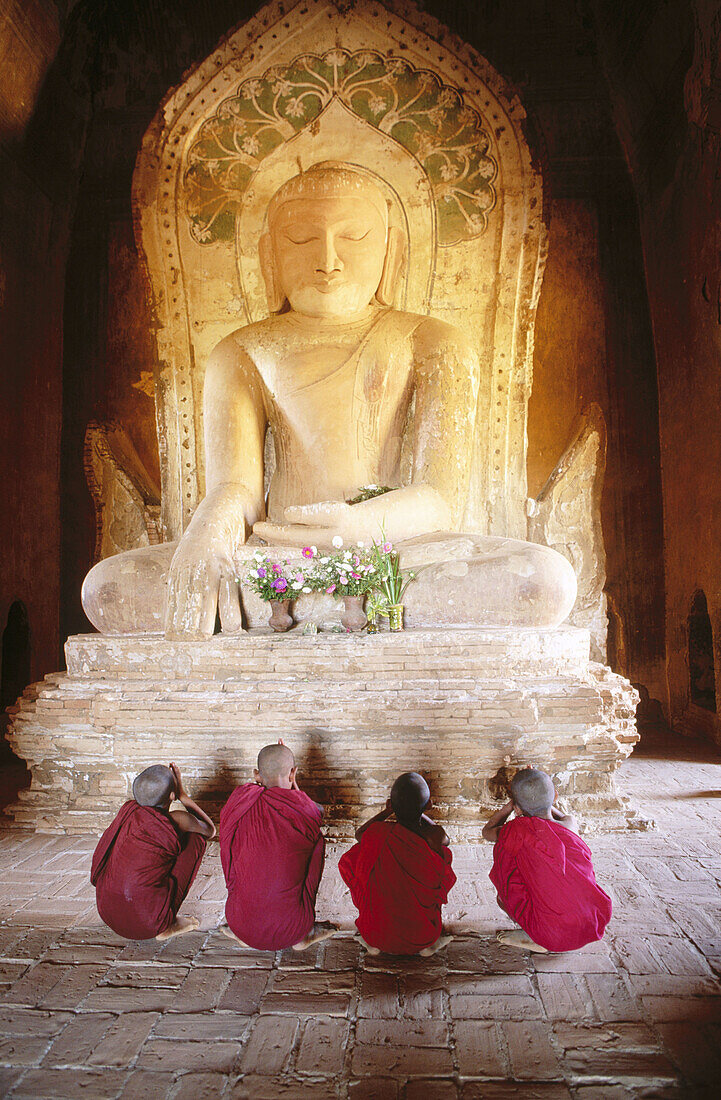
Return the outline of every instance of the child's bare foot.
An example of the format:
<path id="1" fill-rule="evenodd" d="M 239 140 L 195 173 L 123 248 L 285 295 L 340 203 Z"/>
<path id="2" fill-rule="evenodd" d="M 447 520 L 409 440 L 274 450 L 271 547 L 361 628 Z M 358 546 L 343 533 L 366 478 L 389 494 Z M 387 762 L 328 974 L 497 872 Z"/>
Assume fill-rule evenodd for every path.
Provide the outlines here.
<path id="1" fill-rule="evenodd" d="M 156 936 L 156 940 L 161 941 L 195 930 L 199 927 L 199 920 L 195 918 L 176 917 L 175 921 L 165 930 Z"/>
<path id="2" fill-rule="evenodd" d="M 427 957 L 431 957 L 439 951 L 447 946 L 452 940 L 453 936 L 449 934 L 441 935 L 434 943 L 423 949 L 419 952 L 420 956 Z"/>
<path id="3" fill-rule="evenodd" d="M 368 944 L 360 934 L 356 934 L 354 938 L 363 946 L 369 955 L 375 956 L 381 954 L 380 949 L 377 948 Z"/>
<path id="4" fill-rule="evenodd" d="M 294 951 L 301 951 L 305 950 L 312 945 L 333 936 L 338 929 L 337 925 L 330 922 L 316 922 L 306 937 L 301 941 L 291 946 Z"/>
<path id="5" fill-rule="evenodd" d="M 223 934 L 232 939 L 241 946 L 253 950 L 233 932 L 227 924 L 222 924 L 220 930 Z"/>
<path id="6" fill-rule="evenodd" d="M 549 953 L 547 949 L 537 944 L 521 929 L 503 930 L 497 933 L 497 941 L 502 944 L 515 947 L 537 953 Z"/>

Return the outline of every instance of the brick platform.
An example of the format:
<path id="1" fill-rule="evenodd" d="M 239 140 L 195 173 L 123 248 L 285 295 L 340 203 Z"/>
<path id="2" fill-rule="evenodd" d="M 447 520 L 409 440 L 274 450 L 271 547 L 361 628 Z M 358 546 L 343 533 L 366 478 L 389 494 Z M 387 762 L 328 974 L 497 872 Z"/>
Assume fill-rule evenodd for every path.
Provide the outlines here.
<path id="1" fill-rule="evenodd" d="M 198 798 L 218 805 L 237 783 L 249 780 L 259 747 L 282 735 L 295 752 L 305 790 L 328 807 L 333 836 L 348 835 L 350 821 L 386 798 L 390 782 L 401 770 L 421 770 L 429 779 L 437 814 L 469 840 L 477 835 L 479 806 L 492 806 L 488 781 L 504 764 L 532 762 L 554 774 L 560 792 L 588 818 L 603 812 L 605 826 L 624 824 L 629 810 L 615 792 L 614 773 L 637 739 L 634 720 L 636 694 L 626 680 L 589 661 L 589 634 L 580 629 L 494 630 L 415 630 L 378 636 L 253 632 L 237 638 L 218 636 L 203 642 L 170 643 L 159 637 L 75 636 L 66 645 L 68 673 L 53 675 L 28 689 L 12 712 L 11 747 L 32 768 L 32 785 L 10 809 L 17 824 L 54 832 L 89 832 L 104 828 L 129 790 L 133 775 L 153 762 L 175 760 Z"/>

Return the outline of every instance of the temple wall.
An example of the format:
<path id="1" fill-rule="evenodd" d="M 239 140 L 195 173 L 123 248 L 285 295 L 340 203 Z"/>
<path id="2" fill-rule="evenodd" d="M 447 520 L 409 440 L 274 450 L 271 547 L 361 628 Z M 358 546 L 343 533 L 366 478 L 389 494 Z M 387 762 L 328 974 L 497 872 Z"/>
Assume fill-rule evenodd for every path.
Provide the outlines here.
<path id="1" fill-rule="evenodd" d="M 696 591 L 705 594 L 713 637 L 717 710 L 721 712 L 721 482 L 717 474 L 721 463 L 720 405 L 721 401 L 721 275 L 718 261 L 721 245 L 721 93 L 721 4 L 699 0 L 687 5 L 647 5 L 642 12 L 628 12 L 628 25 L 610 24 L 610 3 L 596 4 L 605 61 L 615 99 L 618 126 L 636 187 L 658 369 L 666 583 L 666 665 L 669 712 L 675 729 L 704 734 L 721 743 L 719 714 L 690 701 L 689 616 Z"/>
<path id="2" fill-rule="evenodd" d="M 0 633 L 5 627 L 10 607 L 19 600 L 27 612 L 31 644 L 29 674 L 33 680 L 59 665 L 63 649 L 59 630 L 61 509 L 60 448 L 62 417 L 62 323 L 64 303 L 64 276 L 69 234 L 69 215 L 83 146 L 84 110 L 78 91 L 52 63 L 59 45 L 68 5 L 47 0 L 2 0 L 0 7 L 0 305 L 0 407 L 3 411 L 0 435 L 0 562 Z"/>

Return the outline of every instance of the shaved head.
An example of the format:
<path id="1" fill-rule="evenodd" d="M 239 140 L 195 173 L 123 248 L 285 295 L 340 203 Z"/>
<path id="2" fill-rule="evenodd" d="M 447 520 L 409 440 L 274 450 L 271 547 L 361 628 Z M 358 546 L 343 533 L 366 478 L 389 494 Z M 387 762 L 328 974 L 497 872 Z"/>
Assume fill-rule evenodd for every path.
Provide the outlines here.
<path id="1" fill-rule="evenodd" d="M 270 787 L 278 785 L 278 780 L 282 777 L 287 777 L 290 771 L 295 765 L 294 755 L 287 746 L 279 744 L 270 744 L 260 750 L 257 761 L 257 770 L 263 786 Z"/>
<path id="2" fill-rule="evenodd" d="M 553 805 L 555 794 L 553 782 L 548 774 L 540 770 L 528 767 L 517 772 L 511 781 L 510 788 L 511 797 L 518 807 L 527 815 L 536 816 L 545 814 Z"/>
<path id="3" fill-rule="evenodd" d="M 430 800 L 430 790 L 424 778 L 419 773 L 410 772 L 401 774 L 395 781 L 391 791 L 391 804 L 397 820 L 402 824 L 417 824 L 425 808 Z"/>
<path id="4" fill-rule="evenodd" d="M 134 780 L 132 788 L 134 800 L 140 805 L 148 807 L 155 807 L 167 805 L 176 792 L 175 779 L 170 768 L 163 765 L 152 765 L 139 774 Z"/>

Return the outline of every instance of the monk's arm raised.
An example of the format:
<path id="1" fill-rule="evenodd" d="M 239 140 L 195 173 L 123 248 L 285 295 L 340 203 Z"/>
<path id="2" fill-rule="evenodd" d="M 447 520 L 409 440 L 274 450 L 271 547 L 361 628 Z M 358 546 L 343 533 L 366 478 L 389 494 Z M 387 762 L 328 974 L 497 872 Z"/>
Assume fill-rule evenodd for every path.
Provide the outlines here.
<path id="1" fill-rule="evenodd" d="M 197 509 L 178 546 L 170 568 L 166 631 L 168 637 L 205 636 L 213 633 L 219 599 L 223 629 L 234 632 L 240 629 L 240 611 L 234 575 L 234 554 L 245 542 L 253 524 L 264 512 L 263 475 L 263 457 L 265 418 L 261 389 L 251 361 L 232 336 L 216 347 L 208 365 L 204 389 L 204 412 L 207 495 Z"/>
<path id="2" fill-rule="evenodd" d="M 358 827 L 355 831 L 355 839 L 359 840 L 368 827 L 375 823 L 385 821 L 394 813 L 389 799 L 386 806 L 379 812 Z"/>
<path id="3" fill-rule="evenodd" d="M 571 814 L 563 814 L 555 805 L 551 807 L 551 815 L 553 820 L 567 828 L 578 835 L 578 825 L 575 816 Z"/>
<path id="4" fill-rule="evenodd" d="M 511 799 L 493 814 L 484 826 L 482 832 L 482 836 L 484 839 L 494 843 L 498 838 L 501 829 L 514 811 L 514 802 Z"/>
<path id="5" fill-rule="evenodd" d="M 212 820 L 186 792 L 177 766 L 171 762 L 170 766 L 175 778 L 176 792 L 176 797 L 184 807 L 184 811 L 171 811 L 170 816 L 182 832 L 197 833 L 208 839 L 212 839 L 216 834 L 216 829 Z"/>

